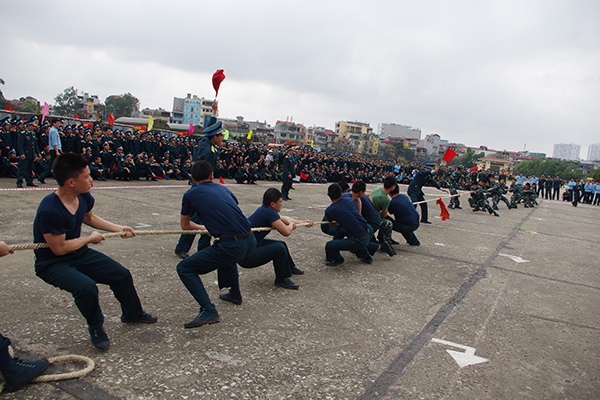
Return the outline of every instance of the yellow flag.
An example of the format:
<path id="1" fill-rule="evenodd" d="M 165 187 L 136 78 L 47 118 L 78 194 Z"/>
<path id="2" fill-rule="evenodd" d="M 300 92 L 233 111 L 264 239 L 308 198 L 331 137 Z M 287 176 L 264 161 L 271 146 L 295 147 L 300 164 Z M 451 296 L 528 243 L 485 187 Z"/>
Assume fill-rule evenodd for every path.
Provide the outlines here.
<path id="1" fill-rule="evenodd" d="M 311 140 L 311 148 L 313 148 L 314 142 L 314 140 Z"/>
<path id="2" fill-rule="evenodd" d="M 224 140 L 228 140 L 229 138 L 229 134 L 231 133 L 227 130 L 224 130 L 225 132 L 223 139 Z"/>
<path id="3" fill-rule="evenodd" d="M 148 125 L 147 127 L 147 131 L 151 131 L 153 127 L 153 120 L 152 116 L 149 116 Z"/>
<path id="4" fill-rule="evenodd" d="M 252 132 L 253 134 L 252 130 L 250 130 L 247 136 L 247 139 L 250 140 L 252 136 Z"/>

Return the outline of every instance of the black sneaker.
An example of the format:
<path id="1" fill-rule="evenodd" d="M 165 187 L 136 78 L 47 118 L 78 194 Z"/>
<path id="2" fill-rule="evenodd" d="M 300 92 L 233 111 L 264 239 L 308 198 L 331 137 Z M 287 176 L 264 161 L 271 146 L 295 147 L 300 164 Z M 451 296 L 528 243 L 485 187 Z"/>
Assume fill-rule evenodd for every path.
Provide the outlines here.
<path id="1" fill-rule="evenodd" d="M 386 253 L 391 257 L 392 257 L 395 255 L 394 251 L 390 245 L 386 242 L 382 242 L 380 246 L 381 251 L 385 252 Z"/>
<path id="2" fill-rule="evenodd" d="M 199 327 L 203 325 L 210 324 L 214 324 L 220 322 L 220 317 L 216 311 L 212 312 L 208 312 L 207 310 L 201 309 L 197 317 L 193 320 L 184 324 L 184 328 L 187 329 Z"/>
<path id="3" fill-rule="evenodd" d="M 23 188 L 23 184 L 21 183 L 17 183 L 17 188 Z"/>
<path id="4" fill-rule="evenodd" d="M 89 327 L 89 331 L 91 338 L 92 344 L 97 348 L 101 350 L 107 350 L 110 346 L 110 342 L 108 337 L 103 327 L 95 329 Z"/>
<path id="5" fill-rule="evenodd" d="M 190 256 L 189 255 L 187 252 L 185 252 L 181 251 L 177 249 L 175 249 L 175 253 L 179 258 L 184 259 Z"/>
<path id="6" fill-rule="evenodd" d="M 288 278 L 277 278 L 274 283 L 274 285 L 282 288 L 295 290 L 299 289 L 299 285 L 296 284 Z"/>
<path id="7" fill-rule="evenodd" d="M 392 239 L 390 239 L 390 243 L 393 245 L 397 245 L 401 244 L 399 242 Z"/>
<path id="8" fill-rule="evenodd" d="M 235 297 L 230 293 L 232 292 L 227 292 L 229 293 L 224 293 L 219 295 L 219 297 L 221 300 L 230 302 L 237 305 L 241 305 L 242 303 L 242 299 L 240 298 Z"/>
<path id="9" fill-rule="evenodd" d="M 359 262 L 360 261 L 366 264 L 370 264 L 369 265 L 373 263 L 372 257 L 371 259 L 361 258 L 359 258 Z"/>
<path id="10" fill-rule="evenodd" d="M 158 317 L 155 316 L 145 312 L 140 316 L 131 320 L 123 315 L 121 317 L 121 322 L 124 323 L 146 323 L 150 324 L 155 323 L 158 321 Z"/>
<path id="11" fill-rule="evenodd" d="M 3 372 L 5 380 L 5 386 L 4 391 L 9 392 L 13 392 L 23 388 L 26 384 L 40 375 L 48 368 L 49 364 L 47 359 L 42 359 L 31 362 L 23 362 L 22 360 L 15 358 L 8 369 Z"/>
<path id="12" fill-rule="evenodd" d="M 36 184 L 32 182 L 28 182 L 26 185 L 26 186 L 31 187 L 38 187 L 38 185 L 36 185 Z"/>
<path id="13" fill-rule="evenodd" d="M 326 261 L 326 266 L 329 266 L 333 267 L 338 266 L 344 263 L 342 262 L 330 261 Z"/>
<path id="14" fill-rule="evenodd" d="M 304 271 L 297 268 L 298 267 L 293 267 L 291 272 L 293 273 L 291 274 L 298 275 L 303 275 L 304 273 Z"/>

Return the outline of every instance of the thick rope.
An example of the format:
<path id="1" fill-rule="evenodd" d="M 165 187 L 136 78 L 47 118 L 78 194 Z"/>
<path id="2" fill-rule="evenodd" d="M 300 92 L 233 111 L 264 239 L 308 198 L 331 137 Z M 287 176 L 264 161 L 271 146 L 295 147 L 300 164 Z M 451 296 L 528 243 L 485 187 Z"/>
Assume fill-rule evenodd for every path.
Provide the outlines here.
<path id="1" fill-rule="evenodd" d="M 209 234 L 209 230 L 136 230 L 134 232 L 136 236 L 153 235 L 160 235 L 175 234 L 179 235 L 184 234 Z M 49 247 L 47 243 L 29 243 L 27 244 L 18 244 L 8 246 L 15 250 L 32 250 Z M 124 236 L 129 232 L 122 231 L 120 232 L 110 232 L 102 234 L 105 238 L 120 237 Z M 277 228 L 269 227 L 260 227 L 258 228 L 252 228 L 251 231 L 267 231 L 274 230 Z M 322 221 L 320 222 L 315 222 L 314 225 L 330 223 L 328 221 Z M 309 223 L 300 223 L 295 226 L 309 226 Z"/>
<path id="2" fill-rule="evenodd" d="M 66 355 L 49 358 L 48 361 L 50 364 L 54 364 L 70 362 L 79 362 L 86 365 L 83 369 L 76 371 L 57 374 L 52 374 L 42 375 L 30 381 L 30 382 L 34 383 L 49 382 L 72 379 L 81 378 L 87 375 L 95 368 L 95 364 L 93 360 L 87 357 L 78 355 Z M 9 345 L 8 350 L 11 357 L 14 357 L 14 350 Z M 2 392 L 5 386 L 5 381 L 0 384 L 0 393 Z"/>
<path id="3" fill-rule="evenodd" d="M 138 230 L 134 232 L 136 236 L 153 235 L 160 235 L 175 234 L 179 235 L 186 234 L 209 234 L 208 230 Z M 27 244 L 18 244 L 8 246 L 15 250 L 32 250 L 49 247 L 47 243 L 29 243 Z M 122 231 L 120 232 L 110 232 L 102 234 L 106 238 L 119 237 L 123 237 L 129 232 Z M 433 199 L 411 203 L 414 205 L 439 200 L 437 199 L 450 198 L 460 196 L 460 194 L 452 195 L 451 196 L 439 197 Z M 275 230 L 277 228 L 269 227 L 260 227 L 250 229 L 254 232 L 267 231 Z M 327 224 L 331 221 L 323 221 L 319 222 L 314 222 L 315 225 L 322 224 Z M 309 223 L 300 223 L 295 226 L 309 226 Z"/>

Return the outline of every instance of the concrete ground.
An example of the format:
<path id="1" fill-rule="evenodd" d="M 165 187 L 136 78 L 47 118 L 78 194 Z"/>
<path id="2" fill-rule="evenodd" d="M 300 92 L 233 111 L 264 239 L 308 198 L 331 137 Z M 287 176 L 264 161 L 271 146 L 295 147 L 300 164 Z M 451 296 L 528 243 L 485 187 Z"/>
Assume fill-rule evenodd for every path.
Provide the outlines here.
<path id="1" fill-rule="evenodd" d="M 90 343 L 85 324 L 69 294 L 47 284 L 33 274 L 33 251 L 19 251 L 0 260 L 0 332 L 11 338 L 19 354 L 25 358 L 77 354 L 93 358 L 97 368 L 82 380 L 32 384 L 17 393 L 1 395 L 7 399 L 36 398 L 53 399 L 263 399 L 267 398 L 320 399 L 600 399 L 600 208 L 545 200 L 535 209 L 499 210 L 500 218 L 468 209 L 450 210 L 451 218 L 442 222 L 436 203 L 429 203 L 431 225 L 421 226 L 416 233 L 422 245 L 410 248 L 396 232 L 398 255 L 375 254 L 373 265 L 365 265 L 349 254 L 341 267 L 325 267 L 324 246 L 328 238 L 318 227 L 297 229 L 288 239 L 272 232 L 269 237 L 286 240 L 297 265 L 307 273 L 293 278 L 301 288 L 296 292 L 273 286 L 274 275 L 272 265 L 250 270 L 239 268 L 244 303 L 240 307 L 219 300 L 215 272 L 202 278 L 221 316 L 222 323 L 184 331 L 183 324 L 195 317 L 199 309 L 176 275 L 177 258 L 173 252 L 178 235 L 108 239 L 96 247 L 131 269 L 144 309 L 160 317 L 155 325 L 122 325 L 119 305 L 108 288 L 100 285 L 100 299 L 112 345 L 108 352 L 97 351 Z M 110 221 L 140 229 L 178 229 L 181 198 L 188 186 L 173 181 L 131 182 L 94 182 L 95 213 Z M 40 201 L 56 183 L 52 180 L 40 190 L 14 190 L 14 180 L 0 179 L 2 241 L 12 244 L 32 242 L 32 222 Z M 281 214 L 300 219 L 321 220 L 327 204 L 326 185 L 297 184 Z M 267 184 L 230 186 L 247 216 L 258 207 Z M 425 189 L 429 199 L 440 195 L 436 190 Z"/>

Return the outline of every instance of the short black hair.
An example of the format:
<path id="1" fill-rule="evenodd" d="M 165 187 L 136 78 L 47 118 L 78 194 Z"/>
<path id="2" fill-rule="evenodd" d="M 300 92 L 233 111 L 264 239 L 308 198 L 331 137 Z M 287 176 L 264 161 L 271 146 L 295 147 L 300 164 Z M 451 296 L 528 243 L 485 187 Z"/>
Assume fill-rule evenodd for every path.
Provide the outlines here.
<path id="1" fill-rule="evenodd" d="M 348 183 L 344 180 L 342 180 L 338 182 L 338 184 L 341 188 L 342 192 L 345 192 L 350 188 Z"/>
<path id="2" fill-rule="evenodd" d="M 342 192 L 342 187 L 337 183 L 333 183 L 328 187 L 328 191 L 327 193 L 331 200 L 337 200 L 341 198 Z"/>
<path id="3" fill-rule="evenodd" d="M 277 203 L 282 196 L 282 194 L 278 189 L 274 188 L 270 188 L 265 191 L 265 192 L 263 196 L 263 200 L 262 204 L 266 207 L 270 207 L 271 203 Z"/>
<path id="4" fill-rule="evenodd" d="M 194 163 L 191 170 L 192 177 L 194 181 L 198 182 L 206 180 L 210 178 L 210 176 L 213 171 L 212 167 L 210 163 L 204 160 L 201 160 Z"/>
<path id="5" fill-rule="evenodd" d="M 395 188 L 390 191 L 391 196 L 392 195 L 399 194 L 399 186 L 397 185 L 396 184 Z"/>
<path id="6" fill-rule="evenodd" d="M 53 163 L 52 172 L 55 179 L 56 179 L 59 186 L 63 186 L 67 180 L 72 178 L 75 179 L 79 176 L 88 165 L 88 160 L 80 154 L 70 153 L 63 153 L 58 156 Z"/>
<path id="7" fill-rule="evenodd" d="M 357 193 L 363 192 L 366 191 L 366 184 L 364 181 L 360 180 L 359 181 L 355 181 L 352 186 L 352 192 Z"/>
<path id="8" fill-rule="evenodd" d="M 385 189 L 389 189 L 393 187 L 395 185 L 397 185 L 397 181 L 395 177 L 392 175 L 388 175 L 384 180 L 384 187 Z"/>

